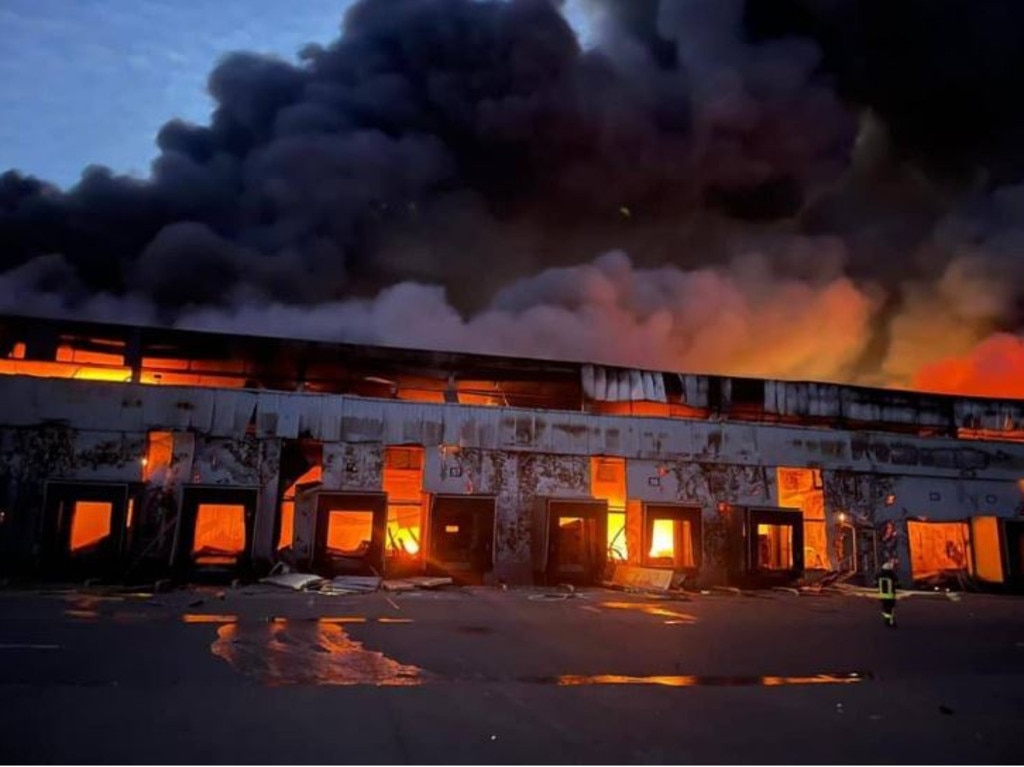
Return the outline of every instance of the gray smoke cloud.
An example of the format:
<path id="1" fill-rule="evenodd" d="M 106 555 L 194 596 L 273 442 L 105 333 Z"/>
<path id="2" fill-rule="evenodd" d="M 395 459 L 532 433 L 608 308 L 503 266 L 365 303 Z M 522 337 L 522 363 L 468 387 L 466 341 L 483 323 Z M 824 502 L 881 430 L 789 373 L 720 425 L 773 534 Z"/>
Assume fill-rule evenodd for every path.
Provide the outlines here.
<path id="1" fill-rule="evenodd" d="M 68 193 L 12 170 L 0 177 L 0 308 L 4 311 L 584 360 L 722 373 L 942 387 L 941 366 L 952 357 L 965 370 L 989 335 L 1018 331 L 1022 304 L 1019 275 L 1023 163 L 1005 134 L 1024 119 L 1010 80 L 995 76 L 996 95 L 977 96 L 961 82 L 990 74 L 985 63 L 955 60 L 940 46 L 956 42 L 1012 69 L 1021 57 L 1007 25 L 1024 14 L 996 1 L 965 23 L 960 2 L 910 3 L 884 13 L 847 0 L 820 4 L 791 0 L 577 0 L 594 19 L 593 46 L 583 47 L 553 1 L 364 0 L 351 7 L 337 41 L 305 50 L 298 65 L 242 52 L 226 57 L 209 77 L 216 108 L 208 125 L 166 123 L 149 179 L 131 180 L 93 166 Z M 933 26 L 894 50 L 886 30 L 912 28 L 926 14 Z M 962 124 L 961 107 L 980 99 L 974 124 Z M 919 114 L 904 108 L 907 94 L 918 94 Z M 920 57 L 902 70 L 902 54 Z"/>

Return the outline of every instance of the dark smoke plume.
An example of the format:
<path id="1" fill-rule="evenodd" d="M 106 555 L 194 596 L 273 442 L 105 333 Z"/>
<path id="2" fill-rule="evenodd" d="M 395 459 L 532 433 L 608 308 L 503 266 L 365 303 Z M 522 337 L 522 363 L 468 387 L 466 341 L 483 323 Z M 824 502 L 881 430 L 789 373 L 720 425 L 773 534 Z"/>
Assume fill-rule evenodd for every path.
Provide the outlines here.
<path id="1" fill-rule="evenodd" d="M 208 79 L 216 107 L 209 125 L 165 124 L 150 178 L 140 182 L 91 166 L 68 193 L 12 170 L 0 177 L 0 309 L 591 359 L 712 371 L 909 384 L 923 367 L 970 351 L 991 332 L 1018 330 L 1022 292 L 1005 275 L 1019 275 L 1020 220 L 1024 102 L 1015 94 L 1024 70 L 1024 6 L 1014 2 L 951 0 L 575 0 L 594 20 L 596 45 L 584 49 L 553 0 L 364 0 L 351 8 L 335 43 L 305 50 L 298 65 L 241 52 L 224 58 Z"/>

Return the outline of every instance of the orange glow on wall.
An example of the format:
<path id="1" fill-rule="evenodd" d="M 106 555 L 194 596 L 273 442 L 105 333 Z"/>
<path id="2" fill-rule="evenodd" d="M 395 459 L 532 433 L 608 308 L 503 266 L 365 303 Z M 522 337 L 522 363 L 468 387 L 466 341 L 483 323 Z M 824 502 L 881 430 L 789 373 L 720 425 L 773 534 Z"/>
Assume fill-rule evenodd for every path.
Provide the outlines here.
<path id="1" fill-rule="evenodd" d="M 367 552 L 372 540 L 374 515 L 372 511 L 352 510 L 331 510 L 329 514 L 327 540 L 327 550 L 333 553 L 344 555 L 361 555 Z"/>
<path id="2" fill-rule="evenodd" d="M 974 575 L 980 580 L 991 583 L 1002 583 L 1005 579 L 1002 557 L 1002 541 L 1000 520 L 996 516 L 972 517 L 971 524 L 971 540 L 973 548 L 975 567 Z"/>
<path id="3" fill-rule="evenodd" d="M 143 481 L 149 482 L 156 472 L 165 471 L 170 468 L 172 462 L 174 439 L 172 432 L 160 431 L 153 431 L 148 434 L 147 445 L 147 451 L 142 471 Z"/>
<path id="4" fill-rule="evenodd" d="M 75 503 L 73 508 L 70 543 L 70 551 L 75 552 L 94 546 L 109 536 L 111 531 L 112 504 L 108 502 L 92 502 L 80 501 Z"/>
<path id="5" fill-rule="evenodd" d="M 612 457 L 591 457 L 591 495 L 595 498 L 606 500 L 608 505 L 607 536 L 607 543 L 609 555 L 612 559 L 624 561 L 628 560 L 628 549 L 626 531 L 626 468 L 624 459 Z"/>
<path id="6" fill-rule="evenodd" d="M 823 484 L 820 469 L 778 467 L 777 472 L 778 502 L 780 507 L 800 509 L 803 514 L 803 526 L 804 564 L 806 569 L 832 569 L 832 553 L 828 547 Z"/>
<path id="7" fill-rule="evenodd" d="M 322 469 L 321 465 L 315 465 L 308 470 L 287 488 L 283 495 L 280 510 L 280 527 L 276 549 L 279 551 L 292 545 L 294 541 L 295 499 L 299 486 L 315 483 L 322 481 Z"/>
<path id="8" fill-rule="evenodd" d="M 420 553 L 423 510 L 423 475 L 424 453 L 423 448 L 415 446 L 394 446 L 386 448 L 383 475 L 383 488 L 388 497 L 388 509 L 386 539 L 386 551 L 388 556 L 416 556 Z"/>
<path id="9" fill-rule="evenodd" d="M 295 504 L 293 500 L 283 500 L 280 509 L 280 529 L 276 549 L 279 551 L 292 545 L 294 541 L 294 530 Z"/>
<path id="10" fill-rule="evenodd" d="M 197 562 L 216 563 L 224 563 L 234 560 L 244 552 L 246 541 L 245 518 L 245 506 L 238 504 L 200 504 L 197 510 L 192 551 Z"/>

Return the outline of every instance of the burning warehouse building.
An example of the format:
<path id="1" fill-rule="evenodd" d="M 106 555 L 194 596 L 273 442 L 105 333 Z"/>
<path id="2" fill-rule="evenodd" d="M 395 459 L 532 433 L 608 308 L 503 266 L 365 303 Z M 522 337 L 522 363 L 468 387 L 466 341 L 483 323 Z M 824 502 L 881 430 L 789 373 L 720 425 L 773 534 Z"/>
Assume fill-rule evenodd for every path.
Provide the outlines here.
<path id="1" fill-rule="evenodd" d="M 672 569 L 693 584 L 766 584 L 792 581 L 815 571 L 867 573 L 892 556 L 908 582 L 948 575 L 1006 587 L 1023 584 L 1024 403 L 820 384 L 666 373 L 583 364 L 324 343 L 7 316 L 0 319 L 0 551 L 7 571 L 47 577 L 200 577 L 207 573 L 260 574 L 279 561 L 319 573 L 446 574 L 464 582 L 597 582 L 613 562 Z"/>

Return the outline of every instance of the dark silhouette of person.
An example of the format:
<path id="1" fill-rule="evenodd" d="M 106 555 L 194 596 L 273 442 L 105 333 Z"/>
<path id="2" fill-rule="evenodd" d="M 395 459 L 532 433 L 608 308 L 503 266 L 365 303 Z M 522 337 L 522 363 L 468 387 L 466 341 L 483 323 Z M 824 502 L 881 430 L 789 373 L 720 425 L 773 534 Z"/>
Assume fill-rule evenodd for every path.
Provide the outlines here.
<path id="1" fill-rule="evenodd" d="M 878 597 L 881 603 L 882 616 L 886 626 L 895 628 L 895 614 L 897 581 L 895 560 L 890 559 L 885 562 L 876 576 L 876 581 L 878 589 Z"/>

